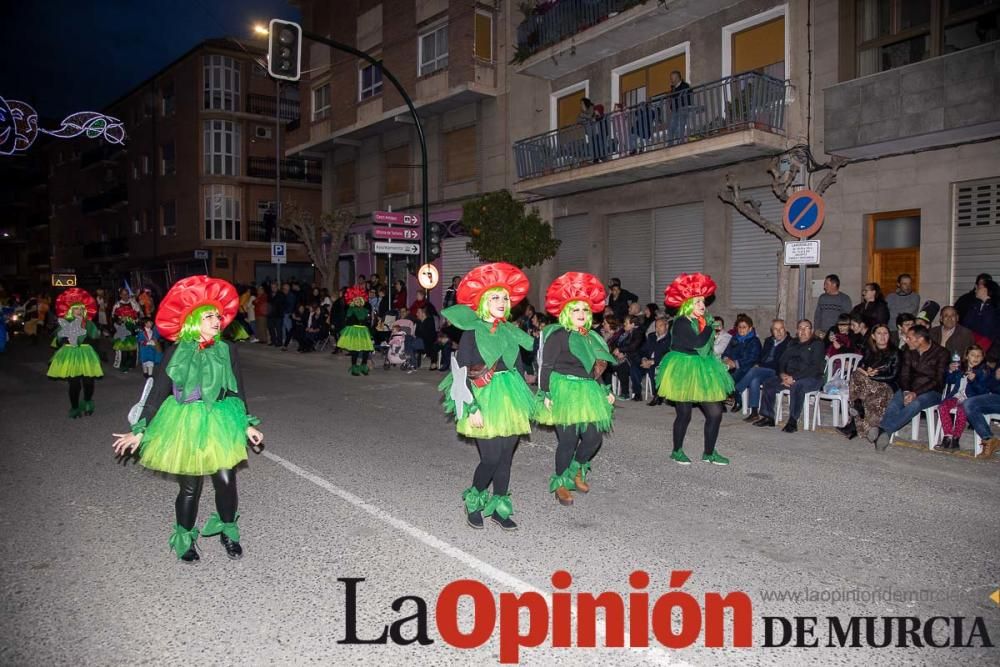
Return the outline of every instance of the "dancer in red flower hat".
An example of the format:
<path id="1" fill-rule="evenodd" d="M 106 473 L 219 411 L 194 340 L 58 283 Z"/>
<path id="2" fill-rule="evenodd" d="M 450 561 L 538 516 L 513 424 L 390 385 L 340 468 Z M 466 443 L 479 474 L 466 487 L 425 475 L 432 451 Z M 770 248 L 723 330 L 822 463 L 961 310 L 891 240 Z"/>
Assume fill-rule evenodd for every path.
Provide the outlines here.
<path id="1" fill-rule="evenodd" d="M 101 362 L 95 350 L 86 341 L 100 338 L 100 333 L 92 321 L 97 312 L 97 303 L 89 293 L 82 289 L 73 287 L 66 290 L 59 295 L 56 301 L 56 310 L 59 326 L 52 345 L 58 348 L 50 362 L 46 376 L 53 379 L 64 379 L 68 381 L 71 408 L 69 414 L 70 418 L 93 415 L 95 407 L 93 398 L 95 378 L 103 377 Z M 80 402 L 81 388 L 83 392 L 83 403 Z"/>
<path id="2" fill-rule="evenodd" d="M 600 379 L 608 363 L 615 362 L 602 335 L 592 330 L 592 313 L 604 309 L 605 287 L 594 275 L 578 272 L 568 272 L 557 278 L 546 291 L 545 307 L 548 313 L 558 318 L 558 323 L 550 325 L 542 332 L 539 383 L 539 396 L 541 404 L 536 407 L 536 421 L 540 424 L 555 426 L 558 444 L 555 455 L 555 473 L 551 476 L 549 489 L 561 505 L 573 505 L 572 491 L 587 493 L 590 487 L 586 480 L 591 466 L 591 460 L 602 445 L 604 433 L 611 429 L 615 396 L 609 386 L 602 383 Z"/>
<path id="3" fill-rule="evenodd" d="M 363 285 L 354 285 L 347 289 L 345 298 L 349 306 L 346 312 L 346 326 L 338 339 L 337 346 L 350 352 L 351 362 L 350 373 L 355 376 L 369 374 L 368 358 L 374 349 L 372 338 L 367 325 L 369 313 L 365 306 L 367 297 L 367 293 Z"/>
<path id="4" fill-rule="evenodd" d="M 204 475 L 212 476 L 217 512 L 212 514 L 199 534 L 205 536 L 218 535 L 229 558 L 238 560 L 243 554 L 237 520 L 239 516 L 235 468 L 247 459 L 246 448 L 248 440 L 254 446 L 261 444 L 264 435 L 255 427 L 260 421 L 248 413 L 237 348 L 221 339 L 221 333 L 237 314 L 239 298 L 236 289 L 226 281 L 201 275 L 179 280 L 166 294 L 156 315 L 156 326 L 164 337 L 176 342 L 155 372 L 152 389 L 147 398 L 135 409 L 142 409 L 129 434 L 115 434 L 114 449 L 119 456 L 139 451 L 139 463 L 148 469 L 175 476 L 181 487 L 175 504 L 176 522 L 169 543 L 181 561 L 189 563 L 200 560 L 195 545 L 199 532 L 196 522 Z"/>
<path id="5" fill-rule="evenodd" d="M 659 396 L 675 403 L 676 416 L 673 426 L 673 449 L 670 458 L 679 464 L 686 465 L 692 463 L 683 450 L 684 439 L 691 417 L 694 405 L 698 405 L 705 417 L 705 437 L 702 461 L 718 465 L 728 465 L 729 460 L 717 452 L 715 448 L 724 410 L 723 403 L 734 387 L 731 376 L 724 364 L 713 355 L 713 348 L 715 336 L 712 317 L 707 313 L 705 299 L 715 293 L 716 285 L 709 275 L 696 273 L 679 275 L 665 290 L 665 304 L 678 310 L 671 329 L 671 350 L 662 360 L 657 370 L 656 378 Z"/>

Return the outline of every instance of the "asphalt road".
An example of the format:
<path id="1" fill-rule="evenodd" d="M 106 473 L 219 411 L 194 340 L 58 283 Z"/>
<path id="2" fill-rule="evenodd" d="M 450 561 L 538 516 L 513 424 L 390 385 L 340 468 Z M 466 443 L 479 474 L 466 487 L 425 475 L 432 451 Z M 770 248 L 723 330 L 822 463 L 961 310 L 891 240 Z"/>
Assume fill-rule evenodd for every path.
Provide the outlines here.
<path id="1" fill-rule="evenodd" d="M 516 452 L 512 482 L 519 531 L 470 530 L 463 521 L 460 496 L 478 459 L 474 447 L 459 440 L 438 407 L 438 373 L 375 369 L 370 377 L 350 378 L 347 358 L 323 353 L 305 355 L 246 344 L 241 350 L 252 411 L 262 418 L 267 447 L 239 475 L 244 560 L 229 562 L 216 539 L 201 539 L 202 562 L 182 566 L 167 548 L 176 484 L 113 459 L 110 434 L 125 429 L 127 409 L 138 399 L 142 376 L 112 371 L 98 384 L 94 417 L 69 421 L 65 384 L 45 379 L 47 350 L 17 341 L 0 358 L 0 582 L 0 665 L 216 664 L 496 665 L 500 657 L 497 635 L 477 649 L 455 649 L 444 642 L 435 623 L 438 594 L 448 583 L 467 578 L 484 583 L 495 595 L 533 590 L 551 593 L 550 575 L 561 568 L 573 574 L 572 593 L 629 593 L 632 570 L 648 571 L 651 601 L 671 591 L 671 570 L 693 571 L 683 588 L 704 608 L 705 593 L 744 591 L 753 603 L 753 648 L 708 649 L 702 632 L 691 648 L 651 650 L 552 648 L 551 634 L 539 647 L 520 650 L 522 665 L 769 665 L 983 665 L 1000 663 L 997 648 L 828 648 L 827 616 L 847 624 L 851 616 L 964 617 L 963 640 L 980 616 L 992 643 L 1000 643 L 1000 607 L 988 598 L 1000 581 L 999 463 L 942 455 L 903 445 L 879 454 L 867 444 L 828 432 L 787 434 L 747 426 L 727 414 L 718 447 L 733 463 L 725 468 L 697 462 L 702 431 L 697 411 L 686 448 L 696 464 L 683 468 L 667 460 L 672 408 L 630 403 L 619 409 L 614 430 L 594 462 L 591 493 L 564 509 L 547 492 L 555 438 L 539 429 Z M 338 578 L 365 578 L 357 587 L 357 633 L 362 640 L 377 637 L 384 626 L 416 612 L 412 599 L 393 612 L 395 598 L 417 595 L 427 602 L 429 645 L 345 645 L 346 587 Z M 816 616 L 818 648 L 765 648 L 764 616 Z M 471 601 L 459 604 L 459 627 L 471 631 Z M 214 510 L 209 484 L 200 519 Z M 953 632 L 939 624 L 932 635 L 940 642 Z M 417 622 L 410 620 L 402 634 L 412 638 Z"/>

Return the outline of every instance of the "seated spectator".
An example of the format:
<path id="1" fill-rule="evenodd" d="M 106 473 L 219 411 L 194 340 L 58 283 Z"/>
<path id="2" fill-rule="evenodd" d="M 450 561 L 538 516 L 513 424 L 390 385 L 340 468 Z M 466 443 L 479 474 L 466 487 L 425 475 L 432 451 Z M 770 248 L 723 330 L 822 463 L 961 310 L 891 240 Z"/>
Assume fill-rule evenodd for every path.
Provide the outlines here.
<path id="1" fill-rule="evenodd" d="M 309 307 L 308 315 L 305 322 L 304 335 L 304 340 L 299 342 L 299 352 L 310 352 L 314 350 L 317 343 L 321 342 L 327 338 L 329 334 L 329 327 L 325 319 L 321 308 L 318 303 L 313 302 Z"/>
<path id="2" fill-rule="evenodd" d="M 620 398 L 642 401 L 642 386 L 630 387 L 631 366 L 640 362 L 639 354 L 645 339 L 642 331 L 638 329 L 636 317 L 629 315 L 625 319 L 622 331 L 615 341 L 609 348 L 617 363 L 609 366 L 618 378 Z"/>
<path id="3" fill-rule="evenodd" d="M 435 348 L 438 354 L 437 361 L 437 367 L 440 372 L 446 372 L 450 371 L 452 353 L 456 352 L 463 332 L 445 319 L 438 334 Z"/>
<path id="4" fill-rule="evenodd" d="M 853 308 L 851 314 L 861 315 L 870 329 L 876 324 L 889 324 L 889 311 L 880 287 L 878 283 L 866 283 L 862 290 L 862 301 Z"/>
<path id="5" fill-rule="evenodd" d="M 646 326 L 645 334 L 648 335 L 655 332 L 656 319 L 660 316 L 658 305 L 654 303 L 649 303 L 644 307 L 642 312 Z"/>
<path id="6" fill-rule="evenodd" d="M 983 458 L 990 458 L 996 450 L 1000 448 L 1000 438 L 993 436 L 989 423 L 984 416 L 988 414 L 1000 414 L 1000 367 L 991 372 L 987 384 L 990 393 L 968 398 L 962 405 L 969 423 L 977 434 L 982 438 Z"/>
<path id="7" fill-rule="evenodd" d="M 806 319 L 798 321 L 797 330 L 797 340 L 782 355 L 778 365 L 778 375 L 765 381 L 762 388 L 761 417 L 753 425 L 760 427 L 775 427 L 775 406 L 780 392 L 787 389 L 790 393 L 788 421 L 782 430 L 787 433 L 797 432 L 797 421 L 803 409 L 805 394 L 821 389 L 824 381 L 825 359 L 825 348 L 823 340 L 814 339 L 812 323 Z"/>
<path id="8" fill-rule="evenodd" d="M 959 323 L 959 312 L 954 306 L 947 306 L 941 310 L 941 324 L 930 329 L 931 337 L 934 342 L 945 347 L 952 356 L 957 354 L 961 357 L 968 348 L 974 344 L 973 332 Z"/>
<path id="9" fill-rule="evenodd" d="M 649 377 L 651 383 L 655 388 L 655 372 L 659 363 L 669 350 L 670 346 L 670 338 L 668 320 L 663 317 L 658 317 L 654 323 L 654 332 L 646 336 L 645 341 L 638 355 L 638 363 L 632 365 L 630 369 L 630 377 L 633 387 L 642 388 L 645 377 Z M 648 405 L 652 406 L 662 404 L 664 400 L 653 391 L 654 395 Z"/>
<path id="10" fill-rule="evenodd" d="M 840 315 L 834 328 L 827 333 L 827 342 L 826 357 L 831 357 L 838 354 L 856 353 L 861 349 L 855 345 L 855 339 L 851 334 L 851 316 L 845 313 Z"/>
<path id="11" fill-rule="evenodd" d="M 865 349 L 869 335 L 870 329 L 867 323 L 861 315 L 856 314 L 852 314 L 850 321 L 850 333 L 853 346 L 857 349 Z"/>
<path id="12" fill-rule="evenodd" d="M 891 345 L 890 332 L 886 325 L 876 325 L 865 345 L 864 356 L 849 380 L 849 393 L 852 417 L 848 423 L 836 430 L 849 439 L 857 437 L 859 431 L 866 436 L 872 428 L 877 428 L 895 391 L 899 370 L 900 354 L 898 349 Z"/>
<path id="13" fill-rule="evenodd" d="M 913 326 L 906 334 L 907 349 L 903 353 L 899 376 L 899 387 L 892 398 L 877 430 L 868 433 L 868 439 L 875 442 L 876 449 L 883 452 L 888 446 L 891 435 L 907 424 L 923 410 L 939 404 L 949 363 L 949 357 L 946 350 L 932 341 L 928 329 L 922 326 Z"/>
<path id="14" fill-rule="evenodd" d="M 959 450 L 959 442 L 967 424 L 967 417 L 962 404 L 969 398 L 989 393 L 990 373 L 985 364 L 985 355 L 981 347 L 973 344 L 967 351 L 961 364 L 952 363 L 945 381 L 945 398 L 938 407 L 943 436 L 942 442 L 935 446 L 935 450 Z M 953 419 L 951 413 L 953 409 L 955 413 Z"/>
<path id="15" fill-rule="evenodd" d="M 713 350 L 716 357 L 720 360 L 732 337 L 732 333 L 725 330 L 725 323 L 723 317 L 714 317 L 714 324 L 715 339 L 713 345 Z"/>
<path id="16" fill-rule="evenodd" d="M 739 313 L 736 318 L 736 333 L 732 336 L 722 356 L 722 361 L 728 368 L 733 378 L 734 383 L 738 383 L 759 361 L 762 350 L 762 346 L 754 328 L 752 319 L 744 313 Z"/>
<path id="17" fill-rule="evenodd" d="M 997 306 L 1000 301 L 1000 286 L 995 282 L 988 280 L 977 287 L 975 295 L 976 299 L 966 312 L 961 321 L 962 325 L 971 330 L 976 343 L 985 351 L 989 351 L 993 343 L 1000 334 L 1000 313 Z"/>
<path id="18" fill-rule="evenodd" d="M 896 330 L 892 336 L 892 344 L 899 349 L 905 349 L 906 345 L 906 334 L 915 323 L 915 316 L 910 313 L 900 313 L 896 318 L 895 322 L 896 326 Z"/>
<path id="19" fill-rule="evenodd" d="M 748 391 L 748 397 L 750 412 L 744 421 L 751 423 L 760 418 L 758 407 L 760 403 L 760 393 L 761 385 L 768 379 L 776 376 L 780 357 L 788 347 L 792 339 L 786 331 L 784 321 L 780 319 L 774 319 L 771 326 L 771 335 L 765 341 L 758 363 L 752 368 L 735 384 L 735 401 L 731 411 L 737 412 L 743 408 L 742 401 L 742 391 Z"/>
<path id="20" fill-rule="evenodd" d="M 629 303 L 628 311 L 628 315 L 634 317 L 636 321 L 636 325 L 644 337 L 646 328 L 648 324 L 644 314 L 645 309 L 637 301 Z"/>

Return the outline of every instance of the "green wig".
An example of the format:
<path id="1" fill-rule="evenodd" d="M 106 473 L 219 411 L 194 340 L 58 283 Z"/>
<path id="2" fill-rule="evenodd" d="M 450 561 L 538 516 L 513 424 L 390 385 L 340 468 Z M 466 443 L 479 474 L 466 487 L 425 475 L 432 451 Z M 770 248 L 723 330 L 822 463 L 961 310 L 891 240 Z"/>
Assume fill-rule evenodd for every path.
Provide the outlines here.
<path id="1" fill-rule="evenodd" d="M 482 320 L 491 321 L 493 318 L 489 311 L 488 303 L 491 296 L 499 293 L 508 294 L 506 289 L 502 287 L 495 287 L 484 292 L 480 298 L 479 303 L 475 311 L 477 316 Z M 509 307 L 505 314 L 505 319 L 509 319 L 511 310 Z"/>
<path id="2" fill-rule="evenodd" d="M 583 327 L 588 330 L 592 328 L 593 320 L 592 312 L 590 306 L 587 302 L 580 300 L 574 300 L 569 302 L 564 306 L 559 315 L 558 321 L 561 326 L 570 331 L 576 330 L 576 326 L 572 323 L 571 312 L 577 305 L 581 305 L 586 308 L 587 314 L 586 319 Z"/>
<path id="3" fill-rule="evenodd" d="M 201 320 L 204 313 L 211 311 L 218 311 L 218 307 L 211 305 L 204 305 L 196 308 L 186 317 L 182 325 L 180 333 L 178 337 L 178 342 L 198 342 L 201 338 Z M 218 334 L 214 339 L 219 340 Z"/>

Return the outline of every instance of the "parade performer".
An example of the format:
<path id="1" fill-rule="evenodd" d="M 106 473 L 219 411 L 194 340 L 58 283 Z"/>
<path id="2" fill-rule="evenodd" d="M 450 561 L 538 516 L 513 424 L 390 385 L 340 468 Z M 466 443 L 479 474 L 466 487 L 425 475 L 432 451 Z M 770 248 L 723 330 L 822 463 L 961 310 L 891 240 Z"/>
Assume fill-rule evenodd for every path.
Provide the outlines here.
<path id="1" fill-rule="evenodd" d="M 94 390 L 94 379 L 103 377 L 100 360 L 95 350 L 85 341 L 99 339 L 100 333 L 92 321 L 97 312 L 97 303 L 89 293 L 82 289 L 73 287 L 62 292 L 57 299 L 56 306 L 59 328 L 52 343 L 52 347 L 58 347 L 49 364 L 47 376 L 53 379 L 65 379 L 69 382 L 70 418 L 93 415 L 95 407 L 93 398 Z M 81 388 L 83 392 L 83 403 L 80 402 Z"/>
<path id="2" fill-rule="evenodd" d="M 114 327 L 113 346 L 115 353 L 114 367 L 123 372 L 127 372 L 135 366 L 135 359 L 137 355 L 138 345 L 136 335 L 140 316 L 138 311 L 131 300 L 117 302 L 112 312 L 112 318 Z"/>
<path id="3" fill-rule="evenodd" d="M 142 320 L 142 326 L 137 336 L 137 343 L 139 350 L 139 361 L 142 367 L 144 378 L 149 378 L 153 376 L 155 369 L 162 361 L 163 355 L 161 337 L 151 318 L 147 317 Z"/>
<path id="4" fill-rule="evenodd" d="M 608 363 L 616 363 L 600 333 L 592 331 L 592 312 L 603 311 L 606 293 L 601 281 L 587 273 L 569 272 L 556 279 L 547 289 L 545 303 L 547 312 L 558 318 L 558 323 L 547 326 L 542 333 L 538 396 L 542 404 L 536 406 L 535 422 L 555 427 L 558 443 L 555 455 L 555 473 L 551 476 L 549 488 L 561 505 L 573 505 L 572 490 L 588 493 L 589 485 L 586 481 L 593 457 L 602 445 L 604 433 L 611 429 L 615 397 L 610 387 L 599 380 Z"/>
<path id="5" fill-rule="evenodd" d="M 472 485 L 462 493 L 468 522 L 472 528 L 483 528 L 483 515 L 489 516 L 505 530 L 514 530 L 518 526 L 511 518 L 514 512 L 509 487 L 512 458 L 520 436 L 530 433 L 534 398 L 521 373 L 521 349 L 530 350 L 533 346 L 533 338 L 507 320 L 512 307 L 524 298 L 530 287 L 527 277 L 517 268 L 507 263 L 494 263 L 476 267 L 461 280 L 457 292 L 457 304 L 442 311 L 441 315 L 463 332 L 457 353 L 452 357 L 451 371 L 438 388 L 445 393 L 444 410 L 455 417 L 457 433 L 476 440 L 481 462 L 474 472 Z M 493 493 L 488 492 L 492 481 Z"/>
<path id="6" fill-rule="evenodd" d="M 337 342 L 338 347 L 350 352 L 351 360 L 350 373 L 355 376 L 369 374 L 368 360 L 370 354 L 374 349 L 371 334 L 367 325 L 368 319 L 368 311 L 365 307 L 367 300 L 367 293 L 363 285 L 353 285 L 346 290 L 345 299 L 349 305 L 346 314 L 346 325 Z"/>
<path id="7" fill-rule="evenodd" d="M 115 434 L 114 449 L 119 456 L 139 451 L 139 463 L 147 469 L 177 476 L 180 488 L 175 504 L 176 520 L 169 543 L 181 561 L 189 563 L 200 560 L 195 545 L 200 531 L 195 527 L 204 475 L 211 475 L 217 507 L 200 532 L 204 537 L 218 534 L 229 558 L 241 558 L 238 504 L 235 468 L 247 459 L 246 444 L 260 445 L 264 435 L 255 427 L 260 421 L 248 413 L 237 349 L 221 339 L 221 332 L 237 313 L 238 297 L 235 288 L 226 281 L 202 275 L 189 277 L 175 283 L 163 300 L 156 315 L 156 326 L 163 337 L 178 342 L 164 356 L 164 361 L 155 373 L 152 390 L 129 434 Z"/>
<path id="8" fill-rule="evenodd" d="M 665 290 L 665 302 L 668 307 L 677 308 L 677 315 L 671 328 L 671 349 L 658 366 L 656 378 L 659 396 L 675 403 L 676 416 L 673 426 L 673 449 L 670 458 L 679 464 L 687 465 L 691 462 L 683 450 L 684 439 L 695 403 L 699 406 L 705 417 L 705 437 L 702 461 L 719 465 L 728 465 L 729 461 L 715 450 L 726 399 L 733 390 L 733 380 L 726 367 L 713 353 L 714 337 L 713 320 L 706 310 L 705 299 L 715 293 L 716 285 L 708 274 L 680 274 Z"/>

